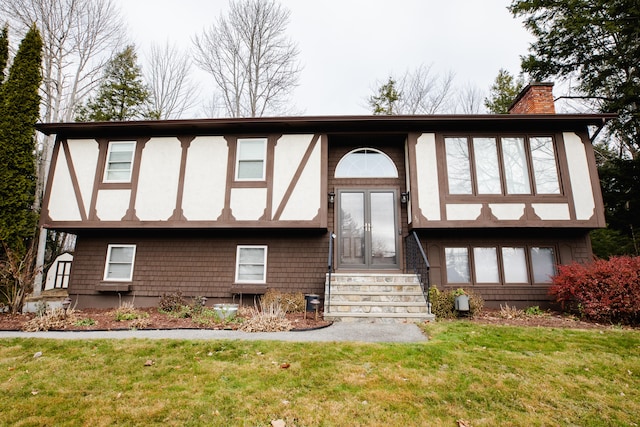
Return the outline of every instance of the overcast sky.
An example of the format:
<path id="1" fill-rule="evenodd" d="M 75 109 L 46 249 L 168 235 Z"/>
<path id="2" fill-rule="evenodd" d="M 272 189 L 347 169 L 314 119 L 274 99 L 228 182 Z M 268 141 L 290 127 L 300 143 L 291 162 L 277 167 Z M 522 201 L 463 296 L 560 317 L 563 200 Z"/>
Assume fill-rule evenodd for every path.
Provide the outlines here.
<path id="1" fill-rule="evenodd" d="M 294 93 L 295 107 L 305 115 L 371 114 L 365 99 L 391 74 L 400 75 L 423 64 L 433 64 L 432 72 L 441 75 L 452 70 L 455 74 L 455 86 L 473 84 L 486 93 L 501 67 L 516 75 L 519 71 L 520 55 L 525 55 L 532 38 L 525 30 L 520 19 L 513 18 L 507 9 L 510 0 L 328 0 L 317 1 L 280 0 L 281 4 L 292 12 L 287 34 L 298 44 L 303 69 L 299 86 Z M 228 10 L 228 2 L 224 0 L 118 0 L 132 40 L 136 45 L 141 61 L 152 43 L 164 44 L 168 40 L 186 50 L 192 47 L 192 37 L 211 25 L 218 16 Z M 197 79 L 205 79 L 207 85 L 211 85 L 211 79 L 205 74 L 197 74 Z"/>

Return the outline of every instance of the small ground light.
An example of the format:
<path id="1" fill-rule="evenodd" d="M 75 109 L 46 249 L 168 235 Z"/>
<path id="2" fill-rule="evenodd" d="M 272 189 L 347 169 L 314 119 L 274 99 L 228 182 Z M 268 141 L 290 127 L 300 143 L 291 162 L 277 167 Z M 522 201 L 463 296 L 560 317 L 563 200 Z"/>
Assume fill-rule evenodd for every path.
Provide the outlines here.
<path id="1" fill-rule="evenodd" d="M 318 309 L 320 304 L 320 300 L 318 299 L 313 299 L 308 302 L 314 307 L 315 315 L 315 321 L 319 320 L 318 319 Z"/>

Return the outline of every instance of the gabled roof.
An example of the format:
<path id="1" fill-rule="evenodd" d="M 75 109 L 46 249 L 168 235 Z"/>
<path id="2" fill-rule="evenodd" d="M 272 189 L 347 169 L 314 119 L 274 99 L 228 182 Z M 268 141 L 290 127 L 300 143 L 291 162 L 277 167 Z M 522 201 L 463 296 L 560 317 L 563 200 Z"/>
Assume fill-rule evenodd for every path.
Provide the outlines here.
<path id="1" fill-rule="evenodd" d="M 468 115 L 358 116 L 318 116 L 205 119 L 109 122 L 37 123 L 35 128 L 46 135 L 56 134 L 65 138 L 135 136 L 159 136 L 192 135 L 276 133 L 296 133 L 309 132 L 335 134 L 353 133 L 396 133 L 437 131 L 441 132 L 474 131 L 555 131 L 582 130 L 587 126 L 601 126 L 608 121 L 616 118 L 617 114 L 535 114 L 519 115 L 506 114 L 502 115 Z"/>

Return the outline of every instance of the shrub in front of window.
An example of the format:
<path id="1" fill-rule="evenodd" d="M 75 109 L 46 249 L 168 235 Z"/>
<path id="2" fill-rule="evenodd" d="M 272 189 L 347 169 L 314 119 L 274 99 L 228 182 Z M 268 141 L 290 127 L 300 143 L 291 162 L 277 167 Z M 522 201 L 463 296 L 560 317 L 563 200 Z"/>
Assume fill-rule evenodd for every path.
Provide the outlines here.
<path id="1" fill-rule="evenodd" d="M 436 319 L 453 319 L 458 317 L 458 312 L 454 309 L 455 301 L 455 297 L 461 294 L 461 289 L 469 298 L 469 310 L 468 315 L 471 317 L 481 312 L 484 307 L 484 299 L 479 295 L 474 292 L 467 289 L 462 290 L 462 288 L 442 291 L 438 290 L 435 286 L 431 286 L 429 291 L 430 301 L 432 305 L 432 312 L 436 317 Z"/>
<path id="2" fill-rule="evenodd" d="M 621 256 L 612 258 L 608 260 L 597 260 L 589 264 L 574 264 L 558 266 L 558 272 L 553 278 L 550 292 L 565 310 L 576 312 L 588 320 L 603 322 L 630 324 L 640 324 L 640 257 Z"/>

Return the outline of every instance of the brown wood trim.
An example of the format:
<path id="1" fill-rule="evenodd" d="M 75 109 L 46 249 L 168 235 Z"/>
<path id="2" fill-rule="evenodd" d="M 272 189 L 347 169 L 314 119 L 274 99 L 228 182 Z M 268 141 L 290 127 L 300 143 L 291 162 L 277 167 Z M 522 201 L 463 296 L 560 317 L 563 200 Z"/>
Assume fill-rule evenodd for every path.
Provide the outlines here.
<path id="1" fill-rule="evenodd" d="M 69 173 L 76 199 L 76 202 L 79 210 L 80 216 L 83 221 L 87 219 L 85 208 L 76 173 L 67 140 L 63 140 L 65 141 L 61 141 L 61 149 L 63 150 L 67 164 Z"/>
<path id="2" fill-rule="evenodd" d="M 41 227 L 44 227 L 44 224 L 48 222 L 53 222 L 49 214 L 49 206 L 51 195 L 52 186 L 59 153 L 60 149 L 60 145 L 62 140 L 57 136 L 55 141 L 48 173 L 44 194 L 42 205 L 42 209 L 39 222 Z"/>
<path id="3" fill-rule="evenodd" d="M 178 220 L 187 221 L 184 216 L 182 207 L 184 188 L 188 150 L 192 141 L 195 139 L 195 136 L 182 136 L 177 138 L 181 144 L 181 157 L 179 174 L 175 208 L 173 213 L 169 220 Z"/>
<path id="4" fill-rule="evenodd" d="M 90 221 L 99 220 L 96 207 L 97 202 L 98 192 L 101 187 L 104 174 L 104 170 L 106 163 L 106 158 L 108 149 L 109 139 L 101 138 L 96 140 L 100 149 L 99 150 L 98 161 L 96 167 L 96 172 L 95 172 L 93 189 L 92 193 L 88 219 Z"/>
<path id="5" fill-rule="evenodd" d="M 601 186 L 596 162 L 594 149 L 587 132 L 575 132 L 582 140 L 585 148 L 589 172 L 595 205 L 594 212 L 595 220 L 599 227 L 606 227 L 605 210 L 603 199 Z"/>
<path id="6" fill-rule="evenodd" d="M 150 137 L 143 138 L 136 139 L 136 147 L 133 162 L 131 178 L 130 185 L 131 183 L 131 189 L 129 207 L 122 220 L 124 221 L 139 220 L 136 215 L 135 206 L 137 195 L 140 171 L 141 167 L 142 153 L 147 143 L 150 139 Z"/>
<path id="7" fill-rule="evenodd" d="M 273 182 L 274 178 L 273 176 L 275 161 L 275 147 L 278 140 L 282 137 L 281 133 L 277 135 L 270 135 L 267 139 L 265 173 L 265 181 L 267 190 L 264 213 L 260 219 L 266 221 L 271 220 L 273 199 Z"/>
<path id="8" fill-rule="evenodd" d="M 322 134 L 320 138 L 321 150 L 321 180 L 320 203 L 320 207 L 318 213 L 318 219 L 321 225 L 326 228 L 328 225 L 328 214 L 329 210 L 328 205 L 328 185 L 329 169 L 328 162 L 329 164 L 328 155 L 328 137 L 326 134 Z"/>
<path id="9" fill-rule="evenodd" d="M 224 138 L 227 142 L 228 151 L 227 164 L 227 175 L 226 179 L 224 207 L 220 215 L 217 220 L 226 222 L 233 218 L 230 206 L 231 198 L 231 191 L 235 176 L 235 168 L 237 149 L 237 138 L 234 136 L 224 136 Z"/>
<path id="10" fill-rule="evenodd" d="M 314 135 L 305 152 L 298 166 L 286 191 L 285 192 L 281 201 L 273 216 L 273 220 L 278 221 L 292 194 L 302 174 L 308 163 L 312 153 L 316 146 L 320 137 L 318 134 Z"/>

